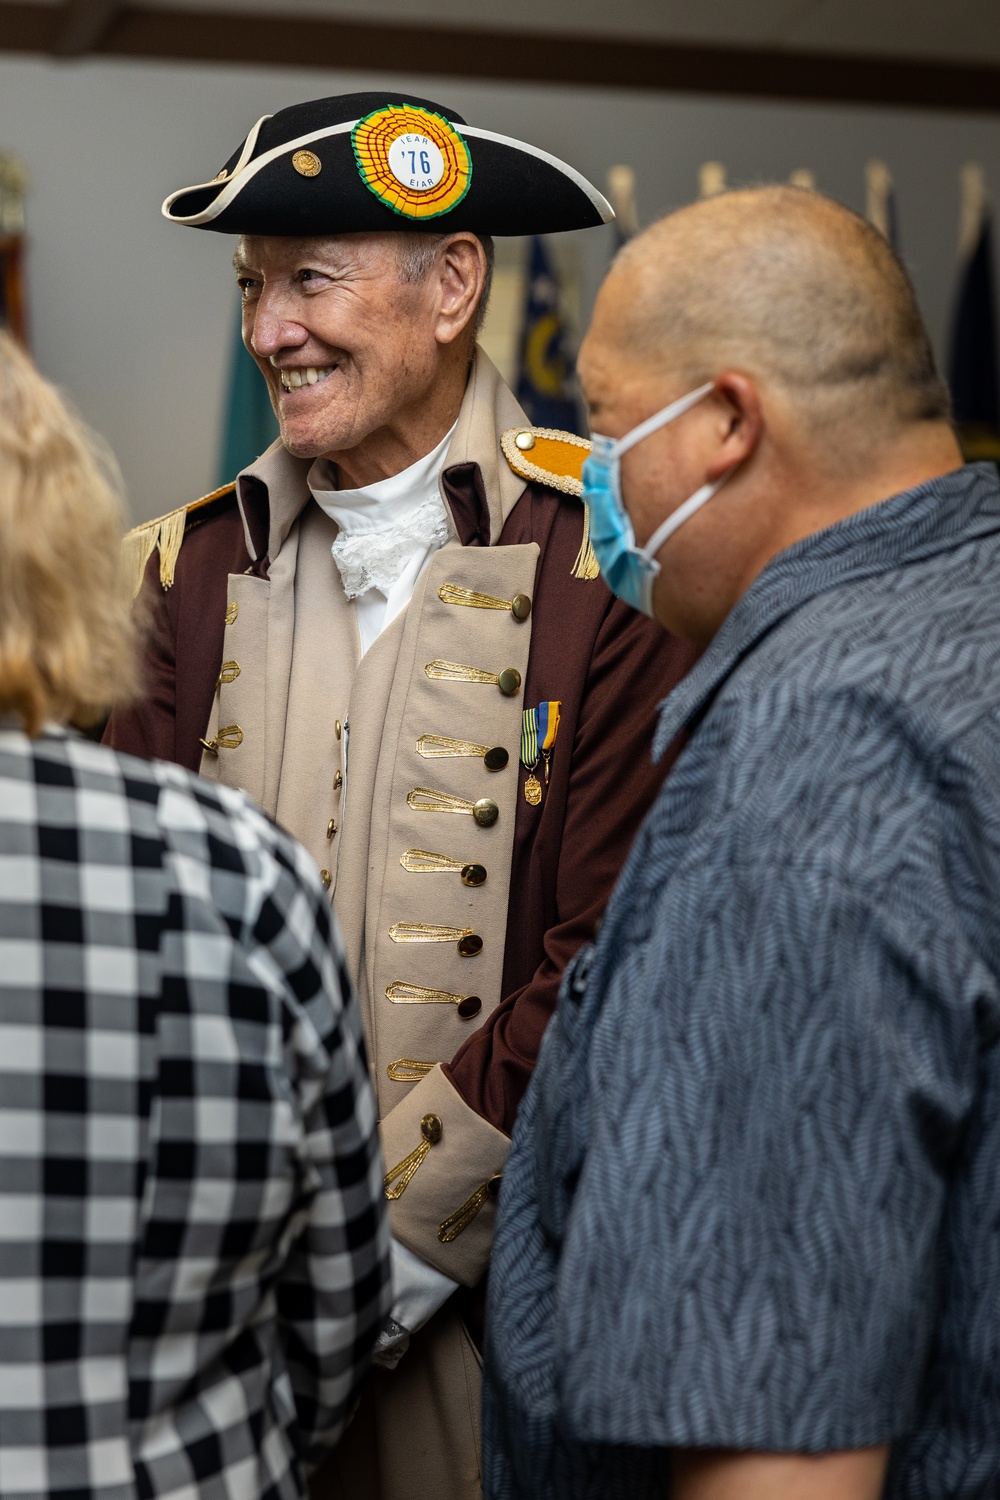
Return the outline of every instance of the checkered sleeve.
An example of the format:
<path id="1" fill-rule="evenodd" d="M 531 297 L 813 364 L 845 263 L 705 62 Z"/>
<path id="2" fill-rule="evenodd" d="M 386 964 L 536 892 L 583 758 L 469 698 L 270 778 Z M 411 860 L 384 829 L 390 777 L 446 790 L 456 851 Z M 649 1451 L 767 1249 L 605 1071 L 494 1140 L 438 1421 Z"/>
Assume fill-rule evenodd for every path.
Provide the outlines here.
<path id="1" fill-rule="evenodd" d="M 293 878 L 284 902 L 276 894 L 264 900 L 254 930 L 254 964 L 281 972 L 289 991 L 293 1028 L 288 1041 L 302 1085 L 300 1162 L 310 1201 L 277 1285 L 279 1326 L 296 1405 L 300 1456 L 308 1467 L 319 1463 L 343 1431 L 380 1326 L 389 1309 L 388 1230 L 374 1093 L 370 1082 L 358 1013 L 328 905 L 310 859 L 289 841 L 277 856 L 288 861 Z"/>
<path id="2" fill-rule="evenodd" d="M 141 1424 L 138 1450 L 144 1485 L 152 1495 L 202 1485 L 211 1474 L 244 1475 L 262 1497 L 301 1494 L 301 1470 L 318 1463 L 345 1427 L 389 1300 L 389 1246 L 375 1105 L 354 1001 L 325 894 L 307 854 L 237 792 L 170 781 L 185 774 L 162 766 L 159 822 L 166 835 L 170 894 L 161 951 L 164 972 L 158 1009 L 144 1240 L 137 1270 L 137 1297 L 133 1325 L 133 1412 Z"/>

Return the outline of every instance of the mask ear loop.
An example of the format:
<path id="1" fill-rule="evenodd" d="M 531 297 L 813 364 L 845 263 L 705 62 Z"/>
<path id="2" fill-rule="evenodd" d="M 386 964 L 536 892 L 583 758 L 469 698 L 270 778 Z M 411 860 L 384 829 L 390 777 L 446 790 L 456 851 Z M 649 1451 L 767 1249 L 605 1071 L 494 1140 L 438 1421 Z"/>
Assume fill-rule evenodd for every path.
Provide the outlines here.
<path id="1" fill-rule="evenodd" d="M 737 466 L 735 465 L 718 480 L 704 485 L 691 496 L 656 529 L 642 551 L 643 555 L 659 570 L 656 554 L 668 538 L 709 500 L 716 494 L 731 476 Z"/>
<path id="2" fill-rule="evenodd" d="M 714 387 L 714 380 L 691 392 L 654 414 L 615 443 L 609 458 L 619 458 L 632 447 L 654 432 L 682 415 L 703 399 Z"/>

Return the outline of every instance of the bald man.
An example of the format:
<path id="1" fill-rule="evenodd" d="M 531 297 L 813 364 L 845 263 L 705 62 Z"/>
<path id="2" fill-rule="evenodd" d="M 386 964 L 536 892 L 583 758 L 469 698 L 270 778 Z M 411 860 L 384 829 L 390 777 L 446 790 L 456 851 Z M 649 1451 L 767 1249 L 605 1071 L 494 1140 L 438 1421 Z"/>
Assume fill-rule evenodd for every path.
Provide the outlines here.
<path id="1" fill-rule="evenodd" d="M 507 1162 L 491 1273 L 486 1394 L 486 1492 L 490 1500 L 877 1500 L 964 1500 L 1000 1493 L 1000 486 L 992 465 L 963 465 L 908 278 L 885 242 L 856 216 L 813 194 L 775 188 L 734 194 L 679 211 L 621 253 L 600 295 L 580 364 L 596 434 L 584 478 L 593 541 L 604 575 L 618 595 L 705 650 L 696 668 L 662 705 L 656 753 L 682 732 L 688 743 L 644 824 L 594 942 L 569 969 Z"/>

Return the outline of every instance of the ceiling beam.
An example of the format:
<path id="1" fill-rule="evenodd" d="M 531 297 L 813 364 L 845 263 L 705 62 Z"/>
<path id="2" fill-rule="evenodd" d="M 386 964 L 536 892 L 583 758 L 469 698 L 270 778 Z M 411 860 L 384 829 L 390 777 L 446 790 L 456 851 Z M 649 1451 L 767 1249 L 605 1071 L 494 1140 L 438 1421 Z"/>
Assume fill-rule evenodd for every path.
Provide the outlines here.
<path id="1" fill-rule="evenodd" d="M 78 57 L 97 49 L 106 39 L 121 8 L 121 0 L 68 0 L 61 8 L 61 13 L 51 49 L 55 55 L 65 57 Z M 2 35 L 2 17 L 0 17 L 0 35 Z"/>
<path id="2" fill-rule="evenodd" d="M 1000 66 L 760 48 L 679 44 L 649 40 L 361 21 L 316 17 L 142 8 L 109 0 L 73 0 L 61 7 L 0 0 L 0 51 L 53 53 L 77 9 L 95 22 L 92 50 L 104 56 L 281 65 L 342 70 L 498 79 L 819 102 L 1000 113 Z"/>

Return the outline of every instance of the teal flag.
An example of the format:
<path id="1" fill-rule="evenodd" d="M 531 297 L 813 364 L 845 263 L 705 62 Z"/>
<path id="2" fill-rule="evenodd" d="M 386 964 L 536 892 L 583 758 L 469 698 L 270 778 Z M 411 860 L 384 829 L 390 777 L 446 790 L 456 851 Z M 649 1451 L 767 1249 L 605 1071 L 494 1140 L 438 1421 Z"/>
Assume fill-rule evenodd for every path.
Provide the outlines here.
<path id="1" fill-rule="evenodd" d="M 241 332 L 241 310 L 238 306 L 235 338 L 230 361 L 229 382 L 223 417 L 224 422 L 220 450 L 218 480 L 220 486 L 231 482 L 240 471 L 255 460 L 278 437 L 279 427 L 271 405 L 266 381 L 243 344 Z"/>

